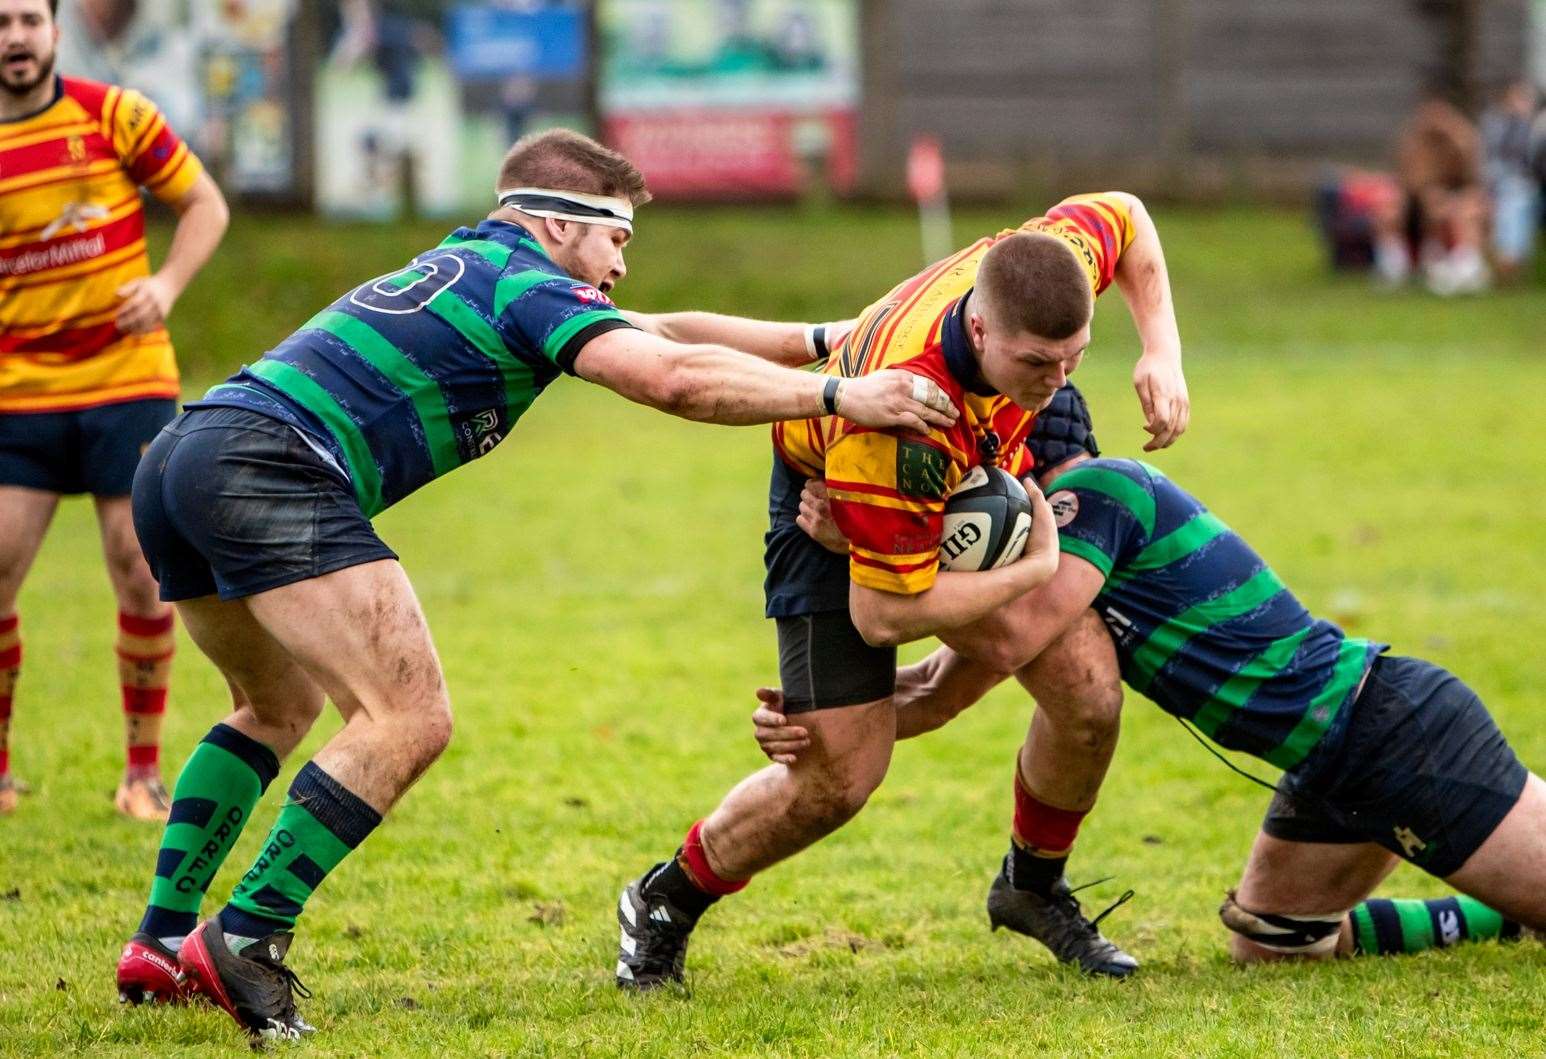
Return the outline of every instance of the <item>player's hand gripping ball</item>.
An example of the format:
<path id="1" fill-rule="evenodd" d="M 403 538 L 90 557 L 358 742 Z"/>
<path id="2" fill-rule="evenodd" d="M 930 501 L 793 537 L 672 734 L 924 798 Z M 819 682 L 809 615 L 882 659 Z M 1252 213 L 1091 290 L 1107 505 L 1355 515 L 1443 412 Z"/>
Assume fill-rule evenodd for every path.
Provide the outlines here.
<path id="1" fill-rule="evenodd" d="M 939 552 L 941 569 L 955 572 L 973 572 L 999 568 L 1020 558 L 1029 538 L 1033 509 L 1024 486 L 1013 475 L 996 466 L 980 466 L 973 469 L 950 495 L 944 513 L 943 536 Z"/>

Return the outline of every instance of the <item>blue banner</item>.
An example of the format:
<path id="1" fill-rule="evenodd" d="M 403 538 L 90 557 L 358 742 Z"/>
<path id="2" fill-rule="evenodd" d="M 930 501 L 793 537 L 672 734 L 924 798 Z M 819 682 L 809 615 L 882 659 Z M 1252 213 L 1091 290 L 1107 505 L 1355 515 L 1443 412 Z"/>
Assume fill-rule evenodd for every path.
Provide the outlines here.
<path id="1" fill-rule="evenodd" d="M 559 6 L 533 11 L 519 11 L 487 4 L 462 4 L 453 8 L 446 19 L 448 48 L 455 73 L 463 79 L 517 77 L 548 79 L 579 78 L 586 73 L 588 59 L 584 13 L 576 6 Z"/>

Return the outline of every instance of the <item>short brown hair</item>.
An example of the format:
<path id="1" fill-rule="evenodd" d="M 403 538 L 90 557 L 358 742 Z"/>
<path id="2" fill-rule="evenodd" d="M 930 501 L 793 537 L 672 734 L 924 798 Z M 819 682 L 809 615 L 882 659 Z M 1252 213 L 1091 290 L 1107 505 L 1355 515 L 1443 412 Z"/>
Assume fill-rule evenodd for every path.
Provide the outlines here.
<path id="1" fill-rule="evenodd" d="M 644 205 L 651 197 L 642 174 L 625 156 L 585 136 L 567 129 L 555 129 L 523 137 L 512 146 L 501 165 L 496 191 L 520 187 L 536 187 L 626 198 L 634 206 Z"/>
<path id="2" fill-rule="evenodd" d="M 999 240 L 984 257 L 977 276 L 977 289 L 983 294 L 992 317 L 1001 326 L 1049 340 L 1069 338 L 1090 322 L 1093 312 L 1093 294 L 1090 277 L 1071 246 L 1048 234 L 1019 232 Z"/>

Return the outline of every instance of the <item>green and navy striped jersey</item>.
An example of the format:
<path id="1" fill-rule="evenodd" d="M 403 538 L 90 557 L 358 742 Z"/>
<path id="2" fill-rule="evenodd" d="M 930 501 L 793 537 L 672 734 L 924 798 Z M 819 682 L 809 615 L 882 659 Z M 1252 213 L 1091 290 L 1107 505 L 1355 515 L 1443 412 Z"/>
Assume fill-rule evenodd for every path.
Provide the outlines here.
<path id="1" fill-rule="evenodd" d="M 492 450 L 548 384 L 567 371 L 586 342 L 605 331 L 630 326 L 602 292 L 564 272 L 520 225 L 486 219 L 475 229 L 460 228 L 400 271 L 376 278 L 345 294 L 273 349 L 189 406 L 239 406 L 288 422 L 322 443 L 349 476 L 362 512 L 369 518 L 436 478 Z"/>
<path id="2" fill-rule="evenodd" d="M 1287 770 L 1304 760 L 1351 698 L 1372 661 L 1387 645 L 1347 637 L 1336 625 L 1313 617 L 1258 554 L 1202 504 L 1152 467 L 1135 460 L 1098 458 L 1080 463 L 1051 482 L 1047 495 L 1058 521 L 1061 551 L 1091 563 L 1107 578 L 1094 604 L 1114 638 L 1124 682 L 1174 715 L 1188 720 L 1221 746 L 1249 753 Z"/>

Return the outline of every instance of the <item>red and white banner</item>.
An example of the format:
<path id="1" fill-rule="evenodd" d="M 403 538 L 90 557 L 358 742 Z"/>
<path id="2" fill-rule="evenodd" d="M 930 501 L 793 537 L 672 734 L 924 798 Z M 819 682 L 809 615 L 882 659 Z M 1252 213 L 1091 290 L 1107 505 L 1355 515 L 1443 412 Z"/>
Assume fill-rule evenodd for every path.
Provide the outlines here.
<path id="1" fill-rule="evenodd" d="M 641 167 L 652 193 L 659 198 L 732 200 L 799 195 L 811 180 L 821 181 L 839 194 L 853 188 L 857 159 L 854 114 L 847 110 L 810 114 L 776 111 L 674 108 L 633 113 L 614 113 L 605 120 L 605 140 Z"/>

